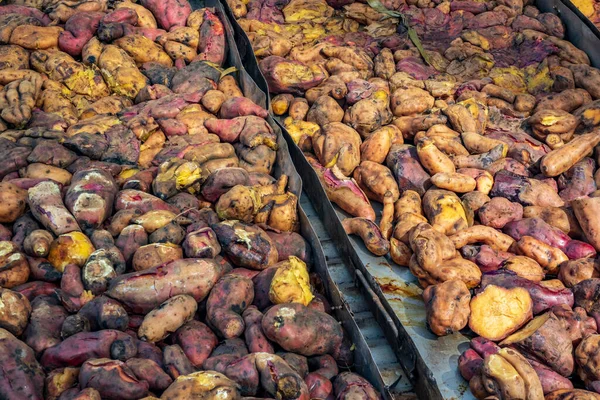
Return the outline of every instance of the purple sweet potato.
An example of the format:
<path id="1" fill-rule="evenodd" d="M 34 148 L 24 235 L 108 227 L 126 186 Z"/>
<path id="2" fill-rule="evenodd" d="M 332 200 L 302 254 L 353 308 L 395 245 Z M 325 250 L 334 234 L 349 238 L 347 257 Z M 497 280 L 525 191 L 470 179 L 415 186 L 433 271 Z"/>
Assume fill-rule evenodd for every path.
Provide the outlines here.
<path id="1" fill-rule="evenodd" d="M 595 256 L 596 252 L 592 245 L 581 241 L 573 240 L 561 230 L 550 225 L 540 218 L 526 218 L 521 220 L 510 222 L 504 226 L 503 231 L 514 239 L 518 241 L 524 236 L 531 236 L 553 247 L 560 249 L 571 259 L 576 259 Z"/>
<path id="2" fill-rule="evenodd" d="M 47 229 L 52 231 L 57 236 L 67 233 L 80 230 L 76 220 L 64 205 L 59 185 L 51 181 L 46 181 L 40 183 L 28 190 L 29 204 L 32 213 L 36 219 L 44 225 Z"/>
<path id="3" fill-rule="evenodd" d="M 74 57 L 81 55 L 82 50 L 85 45 L 94 35 L 104 14 L 99 12 L 78 12 L 68 19 L 65 25 L 65 30 L 60 33 L 58 40 L 59 48 L 63 51 Z"/>
<path id="4" fill-rule="evenodd" d="M 154 361 L 149 359 L 135 358 L 131 358 L 125 363 L 130 369 L 138 380 L 141 382 L 147 382 L 150 390 L 162 391 L 166 389 L 173 381 L 169 375 L 164 372 L 160 366 Z"/>
<path id="5" fill-rule="evenodd" d="M 257 116 L 265 119 L 268 115 L 268 112 L 263 108 L 254 103 L 252 100 L 244 97 L 235 97 L 227 100 L 222 104 L 219 113 L 219 118 L 226 119 L 230 119 L 241 116 Z"/>
<path id="6" fill-rule="evenodd" d="M 119 301 L 133 312 L 145 314 L 160 305 L 170 297 L 181 294 L 189 294 L 199 302 L 206 297 L 220 277 L 225 273 L 223 266 L 212 260 L 206 259 L 181 259 L 161 266 L 138 272 L 125 274 L 112 281 L 106 294 Z"/>
<path id="7" fill-rule="evenodd" d="M 325 313 L 307 308 L 301 304 L 293 303 L 274 305 L 264 315 L 262 325 L 263 330 L 266 336 L 285 350 L 307 356 L 330 354 L 336 359 L 340 352 L 344 335 L 341 327 L 333 317 Z"/>
<path id="8" fill-rule="evenodd" d="M 493 272 L 487 273 L 482 276 L 481 287 L 482 289 L 489 285 L 494 285 L 510 289 L 516 287 L 521 287 L 528 290 L 533 301 L 533 313 L 538 314 L 558 304 L 566 304 L 573 307 L 574 301 L 573 291 L 566 289 L 555 289 L 543 286 L 538 283 L 529 280 L 518 276 L 511 271 L 503 270 L 499 270 Z"/>
<path id="9" fill-rule="evenodd" d="M 249 351 L 253 353 L 258 352 L 273 353 L 275 352 L 273 347 L 266 337 L 262 329 L 262 324 L 263 314 L 254 306 L 250 306 L 242 313 L 245 325 L 245 330 L 244 335 Z"/>
<path id="10" fill-rule="evenodd" d="M 408 145 L 393 145 L 390 150 L 387 157 L 386 164 L 393 174 L 401 191 L 410 190 L 414 190 L 422 196 L 430 185 L 430 175 L 425 171 L 421 165 L 417 154 L 416 147 Z"/>
<path id="11" fill-rule="evenodd" d="M 32 311 L 28 325 L 23 335 L 24 340 L 37 354 L 41 354 L 45 349 L 55 346 L 61 342 L 60 333 L 61 327 L 68 313 L 56 298 L 52 296 L 40 295 L 31 301 Z"/>
<path id="12" fill-rule="evenodd" d="M 472 377 L 480 373 L 484 363 L 483 359 L 474 349 L 468 349 L 462 353 L 458 360 L 458 364 L 461 375 L 466 381 L 470 381 Z"/>
<path id="13" fill-rule="evenodd" d="M 193 320 L 180 327 L 172 336 L 173 343 L 178 344 L 181 348 L 194 367 L 201 368 L 203 363 L 209 356 L 218 343 L 217 338 L 208 326 L 196 320 Z"/>
<path id="14" fill-rule="evenodd" d="M 179 345 L 170 345 L 163 348 L 164 362 L 164 368 L 173 379 L 177 379 L 180 375 L 187 375 L 191 373 L 195 370 L 191 362 L 187 357 Z"/>
<path id="15" fill-rule="evenodd" d="M 218 16 L 209 9 L 204 9 L 203 21 L 200 27 L 200 41 L 198 47 L 199 55 L 194 60 L 207 60 L 220 66 L 224 63 L 226 56 L 226 36 L 224 27 Z"/>
<path id="16" fill-rule="evenodd" d="M 139 209 L 143 214 L 152 210 L 167 210 L 176 213 L 180 212 L 175 207 L 152 195 L 138 190 L 128 189 L 119 192 L 115 200 L 115 208 L 117 211 L 129 209 Z"/>
<path id="17" fill-rule="evenodd" d="M 216 331 L 220 336 L 226 339 L 241 336 L 244 332 L 244 320 L 240 314 L 252 303 L 254 296 L 254 290 L 252 280 L 243 276 L 230 274 L 222 277 L 215 285 L 212 289 L 207 300 L 207 321 Z"/>
<path id="18" fill-rule="evenodd" d="M 116 398 L 124 400 L 133 400 L 138 399 L 147 395 L 149 385 L 147 381 L 139 381 L 133 372 L 124 362 L 105 358 L 99 358 L 86 361 L 81 367 L 79 375 L 79 385 L 81 389 L 92 388 L 97 390 L 103 398 Z"/>
<path id="19" fill-rule="evenodd" d="M 2 366 L 2 373 L 0 376 L 0 397 L 6 399 L 26 399 L 39 400 L 43 399 L 44 383 L 45 376 L 41 366 L 36 359 L 33 350 L 6 330 L 0 328 L 0 362 Z"/>
<path id="20" fill-rule="evenodd" d="M 170 0 L 166 2 L 155 0 L 143 0 L 140 4 L 152 12 L 156 18 L 160 26 L 167 31 L 174 27 L 186 26 L 187 19 L 192 10 L 189 2 L 185 0 Z"/>
<path id="21" fill-rule="evenodd" d="M 315 372 L 310 372 L 304 379 L 309 391 L 310 397 L 312 399 L 325 399 L 330 398 L 333 394 L 333 386 L 330 380 L 322 375 Z"/>
<path id="22" fill-rule="evenodd" d="M 47 349 L 44 352 L 40 361 L 44 367 L 50 369 L 71 366 L 78 366 L 87 360 L 93 358 L 104 358 L 121 359 L 125 360 L 135 356 L 137 352 L 137 347 L 133 338 L 127 334 L 116 330 L 103 330 L 96 332 L 82 332 L 69 337 L 57 345 Z"/>
<path id="23" fill-rule="evenodd" d="M 103 223 L 112 213 L 114 200 L 118 191 L 118 187 L 111 175 L 104 171 L 99 169 L 91 169 L 79 171 L 73 175 L 70 185 L 65 196 L 65 204 L 77 221 L 80 227 L 85 230 L 99 228 Z"/>

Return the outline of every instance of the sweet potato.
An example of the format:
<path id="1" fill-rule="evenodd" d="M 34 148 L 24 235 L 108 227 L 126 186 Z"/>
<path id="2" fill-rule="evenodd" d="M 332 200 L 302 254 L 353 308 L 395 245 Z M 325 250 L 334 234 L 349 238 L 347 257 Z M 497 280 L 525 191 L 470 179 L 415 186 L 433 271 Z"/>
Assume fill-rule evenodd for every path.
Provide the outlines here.
<path id="1" fill-rule="evenodd" d="M 48 399 L 52 400 L 56 400 L 67 390 L 76 386 L 78 381 L 79 368 L 73 368 L 70 367 L 66 368 L 62 368 L 53 370 L 46 376 L 45 383 L 45 392 Z"/>
<path id="2" fill-rule="evenodd" d="M 537 357 L 554 370 L 564 376 L 569 376 L 574 370 L 573 349 L 571 341 L 568 334 L 561 325 L 558 319 L 552 313 L 546 313 L 537 317 L 519 331 L 508 337 L 500 345 L 514 345 L 523 350 Z"/>
<path id="3" fill-rule="evenodd" d="M 366 195 L 353 178 L 346 178 L 336 165 L 332 168 L 325 168 L 314 157 L 308 157 L 308 161 L 315 170 L 321 183 L 325 189 L 327 196 L 331 201 L 350 214 L 357 217 L 362 217 L 374 221 L 375 219 L 375 213 Z"/>
<path id="4" fill-rule="evenodd" d="M 548 185 L 540 181 L 521 176 L 506 170 L 501 170 L 494 175 L 494 185 L 490 193 L 492 197 L 504 197 L 511 201 L 520 203 L 524 206 L 542 206 L 560 207 L 564 205 L 564 201 L 559 196 L 557 192 Z"/>
<path id="5" fill-rule="evenodd" d="M 206 297 L 216 282 L 225 271 L 223 266 L 212 260 L 204 259 L 183 259 L 174 261 L 165 265 L 138 272 L 121 275 L 111 283 L 107 295 L 119 301 L 133 312 L 140 313 L 147 313 L 171 297 L 180 294 L 190 294 L 196 301 L 200 301 Z M 185 281 L 182 285 L 179 281 L 185 276 Z"/>
<path id="6" fill-rule="evenodd" d="M 155 267 L 183 258 L 183 251 L 179 246 L 169 243 L 155 243 L 143 246 L 137 249 L 132 259 L 132 265 L 135 271 L 140 271 Z"/>
<path id="7" fill-rule="evenodd" d="M 389 243 L 383 235 L 376 224 L 371 220 L 364 218 L 345 218 L 342 222 L 346 233 L 350 235 L 355 234 L 360 236 L 368 250 L 372 253 L 379 256 L 386 255 L 389 251 Z"/>
<path id="8" fill-rule="evenodd" d="M 171 377 L 175 379 L 183 375 L 188 375 L 194 372 L 194 368 L 191 363 L 189 359 L 188 359 L 179 345 L 170 345 L 163 348 L 164 364 L 164 368 Z"/>
<path id="9" fill-rule="evenodd" d="M 74 264 L 81 267 L 85 264 L 89 257 L 95 250 L 89 238 L 80 232 L 75 231 L 61 235 L 55 240 L 51 244 L 48 256 L 48 260 L 58 271 L 62 272 L 67 265 Z"/>
<path id="10" fill-rule="evenodd" d="M 72 183 L 67 191 L 65 198 L 65 204 L 77 221 L 80 227 L 85 230 L 98 228 L 109 216 L 112 211 L 114 199 L 118 190 L 118 187 L 110 175 L 104 171 L 97 169 L 95 170 L 85 170 L 75 173 L 72 179 Z"/>
<path id="11" fill-rule="evenodd" d="M 379 398 L 379 394 L 369 382 L 357 374 L 350 372 L 344 372 L 339 374 L 334 381 L 334 391 L 336 395 L 336 398 L 347 400 L 356 396 L 370 400 L 375 400 Z"/>
<path id="12" fill-rule="evenodd" d="M 488 285 L 478 294 L 471 299 L 471 316 L 469 322 L 469 327 L 476 333 L 485 338 L 492 340 L 499 340 L 503 339 L 519 328 L 529 320 L 532 316 L 533 303 L 529 294 L 525 289 L 519 288 L 505 289 L 501 287 L 493 285 Z"/>
<path id="13" fill-rule="evenodd" d="M 197 309 L 197 304 L 195 299 L 188 295 L 178 295 L 170 298 L 145 316 L 143 321 L 138 331 L 138 336 L 141 340 L 153 342 L 161 341 L 172 332 L 174 332 L 192 319 Z"/>
<path id="14" fill-rule="evenodd" d="M 97 332 L 84 332 L 73 335 L 63 341 L 59 344 L 47 349 L 44 352 L 40 361 L 43 366 L 50 369 L 62 367 L 75 366 L 79 366 L 87 360 L 91 358 L 108 358 L 125 360 L 134 357 L 137 351 L 137 347 L 133 338 L 125 333 L 114 330 L 102 330 Z"/>
<path id="15" fill-rule="evenodd" d="M 28 280 L 30 273 L 28 262 L 24 254 L 20 253 L 13 242 L 3 241 L 0 244 L 0 286 L 4 288 L 12 288 L 24 284 Z"/>
<path id="16" fill-rule="evenodd" d="M 343 337 L 343 331 L 335 319 L 327 314 L 307 308 L 301 304 L 292 303 L 273 306 L 265 313 L 262 323 L 263 331 L 268 338 L 286 350 L 306 356 L 330 354 L 335 357 L 339 355 Z M 310 329 L 318 325 L 319 329 Z"/>
<path id="17" fill-rule="evenodd" d="M 600 396 L 599 394 L 581 389 L 575 389 L 571 388 L 567 389 L 561 388 L 561 389 L 553 391 L 545 396 L 545 400 L 573 400 L 577 399 L 586 400 L 600 400 Z"/>
<path id="18" fill-rule="evenodd" d="M 211 398 L 217 396 L 221 397 L 225 400 L 236 400 L 240 398 L 239 388 L 237 384 L 222 374 L 214 371 L 199 371 L 177 378 L 161 396 L 162 400 L 174 400 L 182 398 L 204 397 Z"/>
<path id="19" fill-rule="evenodd" d="M 79 378 L 79 384 L 81 388 L 95 388 L 102 397 L 128 399 L 137 399 L 145 396 L 148 392 L 148 382 L 144 381 L 138 381 L 132 370 L 123 362 L 106 358 L 99 358 L 84 362 L 80 369 Z"/>
<path id="20" fill-rule="evenodd" d="M 320 84 L 325 78 L 325 74 L 318 66 L 314 65 L 308 66 L 296 61 L 292 61 L 276 56 L 270 56 L 260 61 L 260 68 L 264 75 L 269 85 L 269 90 L 274 93 L 288 93 L 300 95 L 304 91 Z M 293 76 L 297 78 L 288 81 L 286 76 Z"/>
<path id="21" fill-rule="evenodd" d="M 270 301 L 274 304 L 289 303 L 299 303 L 308 306 L 314 297 L 311 291 L 309 274 L 306 265 L 298 258 L 292 256 L 287 260 L 283 261 L 275 265 L 276 270 L 270 283 L 269 296 Z"/>
<path id="22" fill-rule="evenodd" d="M 560 269 L 557 277 L 564 283 L 566 287 L 573 287 L 580 282 L 587 279 L 596 278 L 600 277 L 600 274 L 597 269 L 597 262 L 593 259 L 580 259 L 576 260 L 572 260 L 564 262 L 560 265 Z"/>
<path id="23" fill-rule="evenodd" d="M 0 327 L 19 337 L 26 327 L 32 310 L 29 300 L 22 294 L 8 289 L 0 289 L 0 302 L 5 305 L 0 312 Z"/>
<path id="24" fill-rule="evenodd" d="M 260 270 L 264 269 L 276 263 L 278 259 L 278 254 L 274 243 L 264 231 L 256 226 L 249 225 L 236 221 L 225 221 L 212 226 L 224 251 L 237 266 Z"/>
<path id="25" fill-rule="evenodd" d="M 250 306 L 242 313 L 245 325 L 245 340 L 251 353 L 257 352 L 274 353 L 274 349 L 272 345 L 268 340 L 263 332 L 261 324 L 262 324 L 263 314 L 254 306 Z"/>
<path id="26" fill-rule="evenodd" d="M 23 339 L 37 354 L 41 354 L 45 349 L 59 344 L 61 340 L 60 335 L 60 329 L 67 315 L 67 311 L 61 306 L 58 300 L 49 296 L 41 295 L 31 300 L 31 306 L 32 310 L 29 323 L 23 334 Z"/>
<path id="27" fill-rule="evenodd" d="M 240 315 L 248 305 L 252 304 L 254 294 L 252 280 L 238 275 L 225 275 L 214 286 L 207 300 L 207 320 L 211 326 L 213 326 L 219 335 L 227 339 L 240 336 L 244 331 L 244 324 L 243 319 Z"/>
<path id="28" fill-rule="evenodd" d="M 35 358 L 34 351 L 5 329 L 0 329 L 0 351 L 4 373 L 0 382 L 0 395 L 5 398 L 22 397 L 22 398 L 43 399 L 44 381 L 44 373 L 41 366 Z M 16 381 L 21 383 L 15 386 Z"/>
<path id="29" fill-rule="evenodd" d="M 218 344 L 217 338 L 207 325 L 193 319 L 180 327 L 176 332 L 172 334 L 173 342 L 179 345 L 194 367 L 200 368 L 204 362 L 210 355 L 212 351 Z"/>
<path id="30" fill-rule="evenodd" d="M 35 230 L 30 233 L 25 239 L 23 243 L 24 252 L 29 255 L 33 257 L 45 257 L 48 255 L 53 238 L 49 232 L 45 230 Z"/>
<path id="31" fill-rule="evenodd" d="M 294 371 L 282 358 L 277 355 L 259 352 L 251 354 L 230 364 L 226 369 L 225 374 L 240 385 L 242 395 L 255 395 L 260 387 L 273 397 L 281 397 L 285 396 L 294 399 L 303 399 L 308 398 L 308 389 L 301 376 Z"/>
<path id="32" fill-rule="evenodd" d="M 122 230 L 115 242 L 116 247 L 120 250 L 127 263 L 131 262 L 132 259 L 138 249 L 148 244 L 148 236 L 142 226 L 138 225 L 129 225 Z"/>
<path id="33" fill-rule="evenodd" d="M 597 216 L 596 212 L 600 204 L 600 200 L 597 198 L 582 198 L 571 201 L 571 205 L 576 217 L 585 235 L 587 240 L 596 250 L 600 249 L 600 238 L 598 234 L 595 221 L 596 221 Z"/>
<path id="34" fill-rule="evenodd" d="M 71 232 L 80 230 L 75 218 L 70 213 L 64 205 L 58 184 L 51 181 L 46 181 L 40 183 L 28 190 L 28 200 L 32 213 L 37 220 L 56 235 L 60 235 Z"/>
<path id="35" fill-rule="evenodd" d="M 450 280 L 438 285 L 428 286 L 423 293 L 423 297 L 427 311 L 427 321 L 430 328 L 436 335 L 441 336 L 449 334 L 462 329 L 467 325 L 470 309 L 468 305 L 471 296 L 466 285 L 462 281 L 456 280 Z"/>
<path id="36" fill-rule="evenodd" d="M 172 383 L 171 377 L 165 373 L 157 363 L 149 359 L 131 358 L 126 361 L 125 365 L 129 368 L 138 381 L 143 382 L 147 382 L 150 390 L 163 391 Z"/>
<path id="37" fill-rule="evenodd" d="M 291 255 L 299 258 L 309 266 L 312 264 L 312 249 L 308 242 L 299 234 L 295 232 L 280 232 L 268 230 L 267 233 L 273 240 L 278 252 L 278 261 L 282 261 L 287 260 Z"/>
<path id="38" fill-rule="evenodd" d="M 24 214 L 26 205 L 27 196 L 27 192 L 21 189 L 15 185 L 9 182 L 0 182 L 0 201 L 3 205 L 2 211 L 0 214 L 0 223 L 12 223 Z"/>
<path id="39" fill-rule="evenodd" d="M 548 154 L 542 158 L 540 165 L 541 171 L 547 176 L 554 177 L 569 170 L 574 165 L 583 159 L 600 141 L 600 136 L 596 132 L 579 135 L 566 144 Z"/>
<path id="40" fill-rule="evenodd" d="M 447 190 L 435 189 L 429 189 L 423 197 L 423 206 L 424 214 L 431 223 L 432 227 L 438 231 L 448 235 L 452 235 L 464 229 L 468 226 L 465 210 L 456 194 Z"/>
<path id="41" fill-rule="evenodd" d="M 569 335 L 575 349 L 583 337 L 584 338 L 590 335 L 596 334 L 597 330 L 597 324 L 593 317 L 588 316 L 584 309 L 580 307 L 576 307 L 572 310 L 568 305 L 562 304 L 561 305 L 557 305 L 551 308 L 551 312 L 558 318 L 563 327 Z"/>

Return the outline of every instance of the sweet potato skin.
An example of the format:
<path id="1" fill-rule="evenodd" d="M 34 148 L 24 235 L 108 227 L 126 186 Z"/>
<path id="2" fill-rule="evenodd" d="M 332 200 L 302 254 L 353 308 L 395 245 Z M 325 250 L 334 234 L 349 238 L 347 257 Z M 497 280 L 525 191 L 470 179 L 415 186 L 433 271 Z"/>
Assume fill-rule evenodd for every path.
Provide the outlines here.
<path id="1" fill-rule="evenodd" d="M 44 383 L 44 373 L 41 366 L 35 358 L 34 351 L 6 330 L 0 328 L 0 359 L 2 363 L 3 374 L 0 380 L 0 396 L 8 399 L 13 398 L 43 399 Z"/>
<path id="2" fill-rule="evenodd" d="M 216 331 L 218 335 L 227 339 L 240 336 L 243 334 L 245 326 L 244 321 L 241 315 L 247 306 L 251 304 L 254 298 L 254 287 L 251 279 L 242 276 L 229 274 L 224 276 L 216 283 L 208 297 L 207 302 L 207 321 Z"/>
<path id="3" fill-rule="evenodd" d="M 213 350 L 218 344 L 218 340 L 216 336 L 208 326 L 196 320 L 191 320 L 178 329 L 172 336 L 173 343 L 178 344 L 181 348 L 194 367 L 200 368 L 204 362 L 210 355 Z"/>
<path id="4" fill-rule="evenodd" d="M 262 321 L 262 328 L 267 338 L 281 346 L 285 350 L 307 356 L 330 354 L 336 357 L 339 353 L 342 344 L 343 332 L 341 328 L 334 318 L 324 313 L 310 309 L 300 304 L 290 303 L 272 306 L 265 314 Z M 282 325 L 279 321 L 281 320 L 285 321 Z M 319 329 L 315 329 L 318 325 Z"/>
<path id="5" fill-rule="evenodd" d="M 125 274 L 112 281 L 106 294 L 120 302 L 133 312 L 145 314 L 172 296 L 180 294 L 190 294 L 196 301 L 200 301 L 206 297 L 216 282 L 225 271 L 221 265 L 212 260 L 204 259 L 181 259 L 162 266 L 156 267 L 143 271 Z M 185 277 L 184 284 L 178 283 Z"/>
<path id="6" fill-rule="evenodd" d="M 133 338 L 125 333 L 114 330 L 102 330 L 97 332 L 82 332 L 69 337 L 57 345 L 47 349 L 43 354 L 40 362 L 44 367 L 49 369 L 72 366 L 78 366 L 82 364 L 87 360 L 91 358 L 118 358 L 127 359 L 135 356 L 137 349 Z"/>

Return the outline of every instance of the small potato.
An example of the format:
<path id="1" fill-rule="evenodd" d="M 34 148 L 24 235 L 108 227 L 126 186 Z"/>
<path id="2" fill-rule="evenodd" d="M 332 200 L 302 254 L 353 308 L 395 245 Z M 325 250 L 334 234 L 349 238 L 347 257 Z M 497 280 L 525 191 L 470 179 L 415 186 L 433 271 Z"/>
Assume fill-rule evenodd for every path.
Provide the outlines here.
<path id="1" fill-rule="evenodd" d="M 288 112 L 291 103 L 294 98 L 292 94 L 279 94 L 271 99 L 271 107 L 274 114 L 279 116 L 283 115 Z"/>
<path id="2" fill-rule="evenodd" d="M 155 267 L 176 260 L 183 258 L 183 252 L 180 246 L 170 243 L 154 243 L 139 247 L 133 255 L 132 263 L 134 270 L 140 271 Z"/>
<path id="3" fill-rule="evenodd" d="M 49 179 L 59 183 L 63 185 L 69 185 L 71 181 L 72 175 L 67 170 L 49 165 L 38 163 L 32 163 L 25 168 L 20 171 L 20 175 L 22 178 L 41 179 Z"/>
<path id="4" fill-rule="evenodd" d="M 440 284 L 427 287 L 423 293 L 423 297 L 427 311 L 427 322 L 430 328 L 436 335 L 441 336 L 451 334 L 464 328 L 467 324 L 470 312 L 469 304 L 471 297 L 469 290 L 463 281 L 457 280 L 450 280 Z"/>
<path id="5" fill-rule="evenodd" d="M 230 75 L 227 75 L 220 79 L 218 83 L 218 90 L 224 93 L 227 98 L 240 97 L 244 97 L 243 93 L 239 87 L 234 77 Z"/>
<path id="6" fill-rule="evenodd" d="M 224 103 L 227 98 L 223 92 L 219 90 L 208 90 L 201 99 L 201 103 L 203 107 L 213 114 L 217 114 L 220 109 L 222 104 Z"/>
<path id="7" fill-rule="evenodd" d="M 508 259 L 502 264 L 502 268 L 511 271 L 515 273 L 519 276 L 535 282 L 539 282 L 543 280 L 545 276 L 545 273 L 541 266 L 534 260 L 528 257 L 520 256 L 513 256 Z"/>
<path id="8" fill-rule="evenodd" d="M 433 184 L 441 189 L 449 190 L 453 192 L 460 193 L 466 193 L 475 190 L 477 183 L 472 177 L 455 172 L 453 173 L 439 172 L 431 177 L 431 181 Z"/>
<path id="9" fill-rule="evenodd" d="M 80 267 L 84 266 L 88 258 L 95 250 L 93 245 L 86 235 L 80 232 L 71 232 L 60 236 L 52 242 L 48 256 L 48 260 L 58 271 L 62 272 L 67 265 L 74 264 Z"/>
<path id="10" fill-rule="evenodd" d="M 307 114 L 309 109 L 308 101 L 304 98 L 300 97 L 296 97 L 291 101 L 289 109 L 289 116 L 294 120 L 305 120 Z"/>
<path id="11" fill-rule="evenodd" d="M 568 258 L 563 251 L 555 247 L 553 247 L 531 236 L 524 236 L 517 242 L 517 246 L 519 253 L 531 258 L 539 263 L 547 274 L 557 274 L 561 263 L 568 260 Z"/>
<path id="12" fill-rule="evenodd" d="M 432 140 L 427 137 L 423 137 L 417 144 L 417 152 L 419 160 L 425 169 L 430 173 L 434 175 L 439 172 L 454 173 L 455 171 L 455 166 L 451 159 L 437 148 Z"/>
<path id="13" fill-rule="evenodd" d="M 196 300 L 192 297 L 188 295 L 177 295 L 169 299 L 146 315 L 138 331 L 138 337 L 142 340 L 154 343 L 162 340 L 188 322 L 192 319 L 196 312 L 198 306 Z"/>
<path id="14" fill-rule="evenodd" d="M 39 229 L 32 232 L 25 239 L 23 243 L 24 252 L 28 255 L 32 257 L 45 257 L 48 255 L 52 241 L 54 240 L 53 236 L 48 231 Z"/>
<path id="15" fill-rule="evenodd" d="M 502 229 L 508 222 L 519 220 L 523 217 L 523 206 L 520 204 L 511 202 L 507 199 L 502 197 L 495 197 L 481 207 L 478 211 L 479 220 L 483 225 L 498 229 Z"/>
<path id="16" fill-rule="evenodd" d="M 16 336 L 20 336 L 27 326 L 32 309 L 29 301 L 23 294 L 7 289 L 0 288 L 0 327 L 7 330 Z"/>
<path id="17" fill-rule="evenodd" d="M 12 183 L 6 182 L 0 182 L 0 204 L 2 205 L 0 208 L 0 223 L 11 223 L 24 214 L 27 203 L 27 191 L 20 188 Z"/>
<path id="18" fill-rule="evenodd" d="M 7 288 L 11 288 L 26 283 L 30 274 L 30 270 L 27 259 L 24 254 L 20 253 L 17 247 L 13 242 L 7 241 L 0 241 L 0 287 Z"/>

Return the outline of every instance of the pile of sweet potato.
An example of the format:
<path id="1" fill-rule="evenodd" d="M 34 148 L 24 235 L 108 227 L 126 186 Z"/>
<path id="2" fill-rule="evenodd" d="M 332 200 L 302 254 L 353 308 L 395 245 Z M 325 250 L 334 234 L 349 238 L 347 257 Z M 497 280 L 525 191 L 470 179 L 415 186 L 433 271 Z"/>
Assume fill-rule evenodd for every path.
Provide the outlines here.
<path id="1" fill-rule="evenodd" d="M 530 1 L 512 0 L 495 1 L 387 0 L 373 6 L 355 0 L 253 0 L 248 3 L 228 0 L 241 26 L 247 32 L 273 97 L 272 108 L 316 171 L 330 200 L 351 216 L 341 221 L 347 233 L 360 236 L 369 251 L 410 269 L 422 286 L 428 326 L 438 336 L 461 331 L 475 336 L 470 349 L 460 358 L 460 370 L 477 398 L 533 399 L 600 398 L 600 375 L 596 345 L 598 341 L 600 266 L 595 259 L 600 248 L 600 88 L 600 70 L 591 67 L 588 56 L 564 39 L 564 26 L 556 15 L 540 12 Z M 397 14 L 402 13 L 413 30 L 411 36 Z M 376 213 L 371 202 L 382 204 L 381 216 Z M 421 40 L 422 52 L 413 41 L 415 34 Z"/>
<path id="2" fill-rule="evenodd" d="M 310 272 L 312 257 L 310 245 L 299 233 L 297 196 L 288 190 L 288 176 L 273 177 L 279 138 L 266 120 L 267 111 L 244 96 L 234 77 L 225 73 L 226 39 L 223 23 L 212 9 L 192 10 L 187 0 L 143 0 L 139 3 L 98 0 L 74 2 L 52 1 L 11 1 L 0 7 L 0 380 L 0 399 L 214 399 L 267 398 L 308 400 L 312 398 L 380 398 L 370 383 L 352 371 L 352 346 L 325 297 L 318 275 Z"/>

